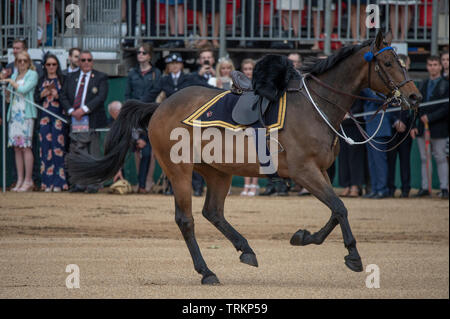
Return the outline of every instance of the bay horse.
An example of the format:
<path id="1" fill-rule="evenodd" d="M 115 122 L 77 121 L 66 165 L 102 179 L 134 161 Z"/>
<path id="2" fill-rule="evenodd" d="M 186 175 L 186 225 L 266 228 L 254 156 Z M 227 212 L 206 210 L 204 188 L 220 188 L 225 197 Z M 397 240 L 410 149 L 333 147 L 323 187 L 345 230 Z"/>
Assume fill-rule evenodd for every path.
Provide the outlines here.
<path id="1" fill-rule="evenodd" d="M 113 124 L 105 140 L 105 157 L 95 158 L 83 153 L 69 153 L 66 157 L 66 162 L 72 181 L 81 184 L 99 183 L 113 177 L 122 166 L 132 142 L 132 130 L 138 127 L 148 127 L 148 133 L 155 156 L 172 185 L 175 199 L 175 219 L 190 252 L 195 269 L 202 277 L 201 284 L 219 284 L 218 278 L 208 267 L 203 258 L 195 237 L 192 209 L 192 191 L 191 182 L 193 170 L 198 172 L 206 179 L 207 191 L 202 215 L 210 222 L 241 252 L 240 261 L 251 266 L 258 266 L 256 256 L 246 239 L 229 224 L 224 215 L 224 203 L 232 181 L 232 175 L 260 177 L 259 163 L 192 163 L 173 163 L 170 156 L 172 146 L 179 141 L 169 139 L 173 130 L 182 127 L 188 130 L 192 147 L 193 128 L 180 122 L 222 91 L 215 89 L 194 86 L 183 89 L 165 100 L 161 104 L 130 101 L 125 103 L 118 118 Z M 282 57 L 277 65 L 273 56 L 265 56 L 255 67 L 253 86 L 256 94 L 279 97 L 286 92 L 287 105 L 284 129 L 280 131 L 278 138 L 285 151 L 278 154 L 278 175 L 283 178 L 290 178 L 307 189 L 331 210 L 331 218 L 320 230 L 312 234 L 308 230 L 299 229 L 292 237 L 290 243 L 296 245 L 321 244 L 339 223 L 342 232 L 344 244 L 349 253 L 344 259 L 346 266 L 355 271 L 363 271 L 362 262 L 350 227 L 347 210 L 340 198 L 335 194 L 326 171 L 331 166 L 339 152 L 336 135 L 314 108 L 301 86 L 296 90 L 287 90 L 288 83 L 299 76 L 290 62 Z M 390 44 L 393 36 L 378 31 L 376 38 L 357 45 L 347 46 L 325 59 L 311 59 L 304 64 L 302 73 L 315 75 L 317 80 L 306 76 L 305 83 L 312 92 L 312 99 L 317 102 L 331 125 L 337 130 L 354 101 L 357 93 L 368 87 L 388 97 L 395 96 L 400 99 L 403 108 L 415 108 L 421 99 L 421 95 L 412 81 L 408 79 L 407 73 Z M 202 140 L 202 147 L 207 142 Z M 220 127 L 222 133 L 226 130 Z"/>

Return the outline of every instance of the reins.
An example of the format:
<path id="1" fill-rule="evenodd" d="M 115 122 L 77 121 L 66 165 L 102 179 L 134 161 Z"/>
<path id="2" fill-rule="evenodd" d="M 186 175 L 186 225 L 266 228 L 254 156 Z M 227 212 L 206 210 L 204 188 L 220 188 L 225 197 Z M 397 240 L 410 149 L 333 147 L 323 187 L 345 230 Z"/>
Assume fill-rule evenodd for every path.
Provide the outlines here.
<path id="1" fill-rule="evenodd" d="M 407 134 L 402 138 L 400 142 L 387 150 L 381 150 L 373 145 L 371 141 L 379 131 L 382 122 L 384 118 L 385 111 L 389 104 L 400 105 L 402 98 L 405 103 L 409 104 L 403 97 L 399 89 L 412 80 L 409 78 L 403 63 L 402 64 L 392 47 L 388 46 L 375 53 L 373 51 L 375 41 L 373 41 L 369 51 L 364 55 L 364 59 L 369 63 L 368 83 L 370 89 L 371 77 L 371 64 L 374 60 L 375 65 L 374 69 L 388 89 L 392 89 L 387 98 L 383 99 L 373 98 L 356 95 L 342 91 L 333 87 L 311 74 L 305 74 L 302 78 L 302 86 L 297 90 L 300 91 L 303 86 L 306 91 L 306 95 L 321 116 L 331 129 L 339 136 L 351 145 L 368 143 L 378 151 L 388 152 L 396 148 L 405 140 L 412 128 L 414 121 L 412 121 Z M 339 95 L 345 96 L 356 99 L 382 103 L 375 113 L 371 117 L 367 122 L 371 122 L 382 109 L 383 111 L 382 116 L 379 124 L 374 134 L 370 138 L 360 125 L 364 123 L 357 120 L 353 115 L 350 110 L 346 110 L 338 104 L 331 101 L 327 98 L 318 94 L 315 90 L 311 88 L 313 93 L 330 104 L 336 106 L 342 111 L 348 114 L 350 118 L 354 121 L 358 129 L 366 140 L 361 142 L 354 142 L 351 138 L 347 137 L 343 129 L 342 125 L 340 125 L 343 135 L 339 134 L 329 122 L 326 117 L 316 104 L 310 94 L 305 81 L 306 78 L 310 78 L 323 87 Z M 405 78 L 400 84 L 396 85 L 391 76 L 380 66 L 376 57 L 383 52 L 388 50 L 392 50 L 403 72 Z M 393 137 L 388 142 L 383 142 L 373 141 L 379 144 L 387 144 L 396 138 L 398 132 L 396 131 Z M 414 111 L 414 119 L 416 118 L 417 110 Z"/>
<path id="2" fill-rule="evenodd" d="M 331 101 L 327 98 L 318 94 L 315 90 L 310 87 L 309 89 L 317 96 L 321 98 L 330 104 L 331 104 L 337 107 L 348 114 L 349 118 L 353 120 L 355 123 L 355 125 L 361 133 L 363 137 L 367 138 L 368 136 L 367 134 L 361 126 L 361 124 L 366 124 L 370 122 L 375 119 L 376 116 L 382 108 L 384 112 L 385 111 L 384 104 L 378 108 L 376 112 L 373 113 L 369 120 L 365 121 L 358 121 L 351 111 L 347 111 L 339 105 Z M 376 141 L 375 138 L 373 141 L 378 144 L 388 144 L 394 140 L 397 136 L 398 135 L 398 131 L 396 131 L 392 137 L 392 138 L 385 142 Z M 412 127 L 411 125 L 409 131 L 410 131 Z M 343 132 L 344 132 L 342 128 L 341 128 Z"/>
<path id="3" fill-rule="evenodd" d="M 342 128 L 341 124 L 341 129 L 343 133 L 343 135 L 338 132 L 329 122 L 326 116 L 319 108 L 314 101 L 310 94 L 305 81 L 305 76 L 302 80 L 303 84 L 303 86 L 306 90 L 307 96 L 319 114 L 329 127 L 333 130 L 335 134 L 345 140 L 348 144 L 353 145 L 358 145 L 367 143 L 375 137 L 375 136 L 378 132 L 381 126 L 381 124 L 385 114 L 385 112 L 382 113 L 382 117 L 376 130 L 372 136 L 368 139 L 366 141 L 360 142 L 356 142 L 352 139 L 346 135 Z"/>

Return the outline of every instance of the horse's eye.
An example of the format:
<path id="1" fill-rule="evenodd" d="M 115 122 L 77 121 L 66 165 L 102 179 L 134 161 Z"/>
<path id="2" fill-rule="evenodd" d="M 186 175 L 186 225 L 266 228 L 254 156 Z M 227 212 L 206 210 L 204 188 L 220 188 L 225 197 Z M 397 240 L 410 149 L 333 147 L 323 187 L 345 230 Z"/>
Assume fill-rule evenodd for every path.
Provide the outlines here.
<path id="1" fill-rule="evenodd" d="M 387 67 L 391 67 L 391 62 L 387 61 L 389 62 L 385 62 L 385 66 Z"/>

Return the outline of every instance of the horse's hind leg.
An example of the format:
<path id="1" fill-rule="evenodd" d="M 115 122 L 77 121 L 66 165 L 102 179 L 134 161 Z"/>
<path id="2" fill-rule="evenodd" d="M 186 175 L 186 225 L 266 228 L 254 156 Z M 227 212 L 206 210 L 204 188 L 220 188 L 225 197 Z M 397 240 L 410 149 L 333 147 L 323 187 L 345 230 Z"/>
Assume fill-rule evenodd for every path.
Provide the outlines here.
<path id="1" fill-rule="evenodd" d="M 171 182 L 174 193 L 175 201 L 175 220 L 181 231 L 190 253 L 193 260 L 195 270 L 202 275 L 202 284 L 219 284 L 219 280 L 213 272 L 209 270 L 203 258 L 195 237 L 194 224 L 194 220 L 192 214 L 191 182 L 192 174 L 192 169 L 191 167 L 183 169 L 181 165 L 179 165 L 169 170 L 165 169 L 166 174 Z"/>
<path id="2" fill-rule="evenodd" d="M 353 236 L 348 220 L 348 215 L 347 210 L 343 203 L 335 193 L 329 182 L 317 166 L 311 165 L 307 168 L 302 170 L 295 174 L 295 181 L 303 185 L 315 196 L 329 207 L 332 212 L 332 216 L 325 226 L 320 230 L 312 235 L 306 230 L 300 230 L 294 234 L 291 240 L 291 244 L 296 245 L 305 245 L 313 243 L 317 244 L 321 244 L 338 223 L 340 224 L 345 246 L 348 250 L 350 254 L 345 257 L 345 264 L 353 271 L 363 271 L 361 259 L 356 247 L 356 241 Z"/>
<path id="3" fill-rule="evenodd" d="M 250 247 L 246 239 L 230 225 L 224 216 L 224 203 L 231 184 L 232 176 L 218 171 L 210 167 L 204 167 L 200 170 L 205 178 L 207 185 L 207 191 L 205 203 L 202 212 L 203 216 L 215 226 L 234 246 L 236 250 L 241 251 L 240 261 L 246 264 L 257 267 L 258 265 L 255 253 L 253 251 Z"/>

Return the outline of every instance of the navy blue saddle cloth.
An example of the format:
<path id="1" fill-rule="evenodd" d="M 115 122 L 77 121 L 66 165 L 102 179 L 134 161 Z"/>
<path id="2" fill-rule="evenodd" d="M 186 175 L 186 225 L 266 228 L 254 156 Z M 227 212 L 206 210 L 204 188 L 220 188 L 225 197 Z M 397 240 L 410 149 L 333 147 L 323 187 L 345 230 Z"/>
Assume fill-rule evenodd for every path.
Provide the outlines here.
<path id="1" fill-rule="evenodd" d="M 232 118 L 232 112 L 240 96 L 229 91 L 225 91 L 217 95 L 199 108 L 182 122 L 190 126 L 203 127 L 220 127 L 235 130 L 245 129 L 247 126 L 236 123 Z M 286 92 L 275 106 L 273 103 L 264 114 L 264 121 L 269 132 L 275 130 L 281 130 L 284 126 L 286 110 Z M 249 126 L 256 128 L 261 127 L 261 125 L 258 120 L 255 124 Z"/>

